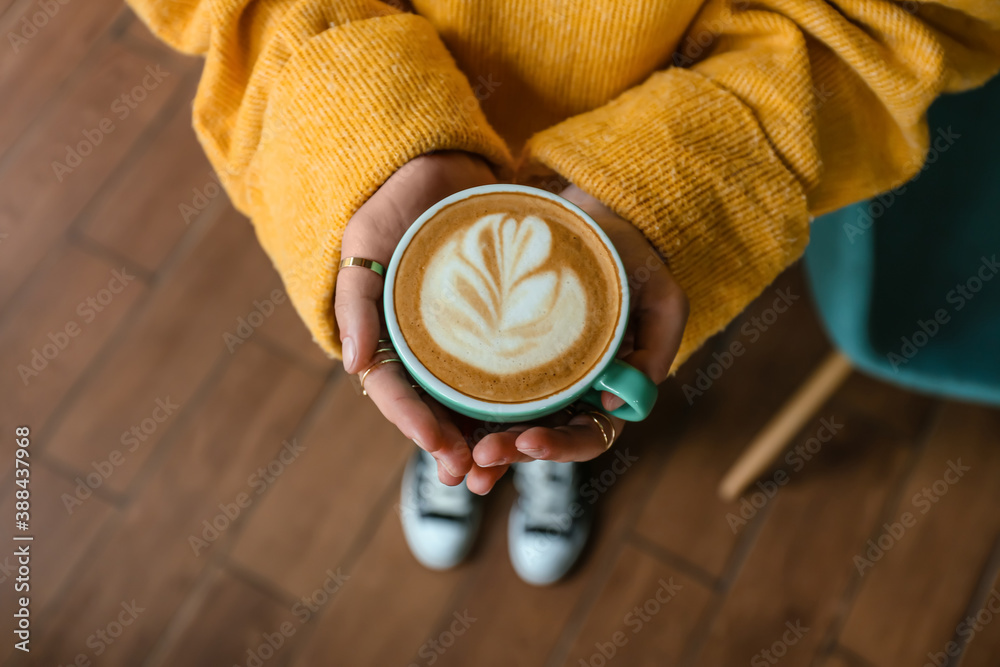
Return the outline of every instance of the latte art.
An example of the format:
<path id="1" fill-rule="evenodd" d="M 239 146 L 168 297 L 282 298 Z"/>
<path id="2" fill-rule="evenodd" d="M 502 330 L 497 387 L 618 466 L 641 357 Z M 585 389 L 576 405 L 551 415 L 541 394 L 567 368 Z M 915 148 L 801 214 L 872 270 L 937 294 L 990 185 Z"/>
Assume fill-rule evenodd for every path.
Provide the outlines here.
<path id="1" fill-rule="evenodd" d="M 534 370 L 563 355 L 580 337 L 586 323 L 587 298 L 576 270 L 571 267 L 545 268 L 552 252 L 553 236 L 548 224 L 534 215 L 518 221 L 503 212 L 482 217 L 466 230 L 457 233 L 433 255 L 423 282 L 421 293 L 421 315 L 429 335 L 439 346 L 467 364 L 482 371 L 499 375 Z"/>
<path id="2" fill-rule="evenodd" d="M 616 262 L 600 236 L 578 215 L 552 200 L 528 193 L 496 192 L 473 195 L 445 206 L 424 223 L 413 236 L 399 260 L 392 290 L 396 321 L 409 349 L 425 368 L 444 384 L 470 397 L 497 403 L 529 402 L 552 395 L 576 383 L 596 365 L 610 345 L 621 314 L 622 292 Z"/>

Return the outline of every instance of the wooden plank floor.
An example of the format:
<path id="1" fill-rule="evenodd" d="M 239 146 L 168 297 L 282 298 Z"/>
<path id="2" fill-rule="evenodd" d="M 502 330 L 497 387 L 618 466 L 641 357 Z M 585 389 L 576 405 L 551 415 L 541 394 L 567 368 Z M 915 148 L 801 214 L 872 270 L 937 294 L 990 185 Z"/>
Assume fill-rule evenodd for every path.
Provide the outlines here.
<path id="1" fill-rule="evenodd" d="M 202 64 L 160 46 L 117 0 L 70 2 L 19 47 L 0 49 L 0 282 L 0 425 L 9 444 L 15 423 L 33 428 L 31 655 L 13 650 L 13 558 L 0 554 L 0 661 L 13 665 L 191 666 L 436 665 L 450 666 L 765 665 L 832 667 L 985 667 L 1000 665 L 1000 411 L 917 396 L 855 374 L 807 424 L 777 466 L 791 481 L 769 496 L 767 479 L 734 504 L 718 500 L 714 487 L 740 450 L 828 352 L 799 268 L 792 268 L 663 387 L 655 416 L 627 430 L 614 449 L 591 464 L 600 495 L 595 535 L 573 576 L 553 588 L 535 589 L 517 580 L 506 555 L 506 514 L 515 492 L 506 481 L 488 499 L 484 531 L 469 562 L 446 574 L 424 571 L 407 552 L 398 520 L 398 486 L 411 447 L 316 347 L 286 300 L 245 344 L 230 352 L 222 335 L 282 286 L 248 224 L 223 196 L 209 197 L 194 216 L 179 210 L 215 180 L 190 127 L 190 105 Z M 111 113 L 109 105 L 152 65 L 170 73 L 72 172 L 55 174 L 51 163 Z M 36 2 L 0 0 L 0 28 L 20 34 Z M 15 511 L 11 443 L 0 462 L 0 507 L 5 518 Z M 748 349 L 705 388 L 712 365 L 736 339 Z M 54 339 L 64 343 L 29 376 L 17 370 Z M 771 305 L 782 293 L 794 304 L 774 320 Z M 113 282 L 119 289 L 97 308 L 86 306 Z M 617 451 L 635 458 L 625 470 L 615 465 Z M 701 381 L 701 396 L 683 392 Z"/>

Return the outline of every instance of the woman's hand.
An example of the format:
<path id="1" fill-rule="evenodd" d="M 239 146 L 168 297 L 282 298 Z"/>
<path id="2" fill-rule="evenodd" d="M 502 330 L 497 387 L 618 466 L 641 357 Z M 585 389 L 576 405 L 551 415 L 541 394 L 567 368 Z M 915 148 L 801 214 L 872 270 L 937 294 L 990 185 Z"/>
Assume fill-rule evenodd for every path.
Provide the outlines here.
<path id="1" fill-rule="evenodd" d="M 342 257 L 361 257 L 375 260 L 387 267 L 393 252 L 402 236 L 419 215 L 439 200 L 466 188 L 497 182 L 484 160 L 467 152 L 447 151 L 417 157 L 396 171 L 358 210 L 347 224 L 342 241 Z M 458 484 L 473 465 L 469 446 L 446 409 L 429 397 L 421 397 L 411 386 L 402 364 L 386 363 L 373 370 L 365 379 L 365 390 L 385 417 L 397 426 L 401 432 L 436 458 L 440 481 L 450 485 Z M 359 373 L 370 367 L 375 360 L 385 358 L 385 354 L 375 354 L 378 339 L 387 337 L 381 314 L 384 279 L 368 269 L 350 268 L 339 271 L 336 284 L 334 306 L 342 345 L 344 368 L 349 373 Z"/>
<path id="2" fill-rule="evenodd" d="M 609 236 L 623 261 L 631 293 L 631 313 L 629 325 L 618 357 L 649 376 L 657 385 L 666 379 L 680 344 L 688 313 L 687 299 L 656 251 L 637 228 L 617 215 L 597 200 L 574 186 L 569 186 L 560 195 L 579 206 L 595 220 Z M 512 463 L 539 459 L 559 461 L 587 461 L 606 451 L 604 436 L 593 418 L 578 414 L 565 425 L 555 427 L 522 425 L 488 435 L 475 445 L 473 456 L 476 463 L 467 477 L 467 487 L 478 493 L 487 493 Z M 604 410 L 610 411 L 622 405 L 622 400 L 605 392 L 602 397 Z M 626 422 L 611 416 L 617 433 L 621 433 Z"/>

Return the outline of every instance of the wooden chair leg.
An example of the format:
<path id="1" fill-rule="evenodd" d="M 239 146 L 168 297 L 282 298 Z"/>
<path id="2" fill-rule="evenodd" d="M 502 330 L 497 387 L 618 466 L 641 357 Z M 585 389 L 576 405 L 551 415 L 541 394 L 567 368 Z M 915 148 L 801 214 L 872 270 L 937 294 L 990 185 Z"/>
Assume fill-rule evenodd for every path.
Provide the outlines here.
<path id="1" fill-rule="evenodd" d="M 743 452 L 724 477 L 718 488 L 719 496 L 727 501 L 735 500 L 743 490 L 768 469 L 785 448 L 791 439 L 846 379 L 852 370 L 851 361 L 838 350 L 833 350 L 808 379 L 765 426 Z"/>

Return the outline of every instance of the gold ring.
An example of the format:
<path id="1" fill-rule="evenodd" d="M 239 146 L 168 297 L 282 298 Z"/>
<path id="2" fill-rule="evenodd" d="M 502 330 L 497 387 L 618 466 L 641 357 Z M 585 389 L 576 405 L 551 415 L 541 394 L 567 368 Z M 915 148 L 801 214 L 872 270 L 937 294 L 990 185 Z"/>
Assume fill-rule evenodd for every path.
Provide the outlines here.
<path id="1" fill-rule="evenodd" d="M 339 265 L 342 268 L 356 267 L 369 269 L 384 278 L 385 274 L 385 267 L 377 261 L 359 257 L 348 257 L 342 259 Z"/>
<path id="2" fill-rule="evenodd" d="M 605 451 L 609 448 L 616 438 L 616 429 L 610 416 L 603 412 L 595 410 L 589 410 L 582 413 L 591 419 L 600 429 L 605 441 Z M 611 434 L 609 438 L 608 432 L 600 418 L 606 419 Z"/>
<path id="3" fill-rule="evenodd" d="M 368 396 L 364 386 L 365 379 L 372 370 L 384 364 L 394 362 L 402 363 L 401 359 L 394 357 L 390 358 L 386 358 L 374 363 L 359 375 L 360 383 L 363 396 Z"/>

